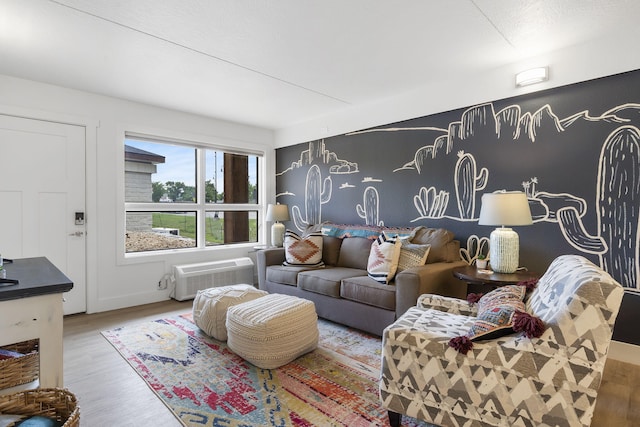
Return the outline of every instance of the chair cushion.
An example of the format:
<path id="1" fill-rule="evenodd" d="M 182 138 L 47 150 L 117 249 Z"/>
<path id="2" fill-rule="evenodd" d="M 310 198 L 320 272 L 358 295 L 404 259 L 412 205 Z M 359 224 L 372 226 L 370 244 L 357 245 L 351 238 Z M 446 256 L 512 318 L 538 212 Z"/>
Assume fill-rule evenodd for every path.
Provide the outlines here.
<path id="1" fill-rule="evenodd" d="M 343 279 L 340 291 L 340 296 L 345 299 L 385 309 L 394 311 L 396 307 L 396 286 L 382 284 L 366 276 L 356 277 Z"/>

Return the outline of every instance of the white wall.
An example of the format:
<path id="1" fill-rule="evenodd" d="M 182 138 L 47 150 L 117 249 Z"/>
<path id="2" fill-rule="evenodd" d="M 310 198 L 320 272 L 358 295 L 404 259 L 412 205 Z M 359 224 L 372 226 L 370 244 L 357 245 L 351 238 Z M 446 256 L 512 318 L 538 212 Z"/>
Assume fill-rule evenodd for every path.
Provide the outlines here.
<path id="1" fill-rule="evenodd" d="M 0 113 L 32 118 L 84 125 L 87 127 L 87 204 L 86 208 L 87 228 L 87 276 L 88 312 L 96 312 L 160 301 L 168 298 L 168 291 L 157 291 L 157 284 L 164 274 L 171 271 L 172 265 L 245 256 L 254 245 L 239 245 L 232 248 L 217 248 L 205 251 L 189 251 L 123 260 L 118 254 L 118 236 L 125 232 L 117 226 L 124 223 L 121 198 L 124 190 L 117 187 L 124 180 L 119 175 L 123 170 L 123 131 L 149 132 L 160 135 L 218 143 L 265 152 L 265 180 L 260 197 L 268 202 L 273 202 L 275 191 L 275 157 L 273 132 L 265 129 L 203 117 L 16 78 L 0 75 Z M 261 240 L 266 238 L 266 230 L 259 230 Z"/>
<path id="2" fill-rule="evenodd" d="M 506 66 L 490 70 L 482 74 L 469 75 L 465 81 L 459 79 L 447 81 L 428 82 L 419 90 L 401 94 L 370 104 L 347 107 L 336 113 L 315 118 L 287 128 L 277 130 L 275 136 L 276 147 L 283 147 L 364 129 L 402 121 L 529 93 L 629 71 L 640 69 L 640 57 L 629 41 L 621 41 L 612 36 L 607 39 L 603 38 L 585 45 L 578 45 L 555 51 L 544 56 L 532 58 Z M 547 82 L 523 88 L 515 88 L 515 74 L 521 71 L 541 66 L 548 66 L 550 77 Z"/>

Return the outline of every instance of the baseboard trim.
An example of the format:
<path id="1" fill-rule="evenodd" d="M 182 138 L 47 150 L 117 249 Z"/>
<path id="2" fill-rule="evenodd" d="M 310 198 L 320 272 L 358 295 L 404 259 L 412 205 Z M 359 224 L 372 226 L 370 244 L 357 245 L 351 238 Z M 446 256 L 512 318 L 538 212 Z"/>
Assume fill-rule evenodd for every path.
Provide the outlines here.
<path id="1" fill-rule="evenodd" d="M 611 342 L 608 354 L 608 358 L 640 366 L 640 346 L 635 345 L 617 341 L 611 341 Z"/>

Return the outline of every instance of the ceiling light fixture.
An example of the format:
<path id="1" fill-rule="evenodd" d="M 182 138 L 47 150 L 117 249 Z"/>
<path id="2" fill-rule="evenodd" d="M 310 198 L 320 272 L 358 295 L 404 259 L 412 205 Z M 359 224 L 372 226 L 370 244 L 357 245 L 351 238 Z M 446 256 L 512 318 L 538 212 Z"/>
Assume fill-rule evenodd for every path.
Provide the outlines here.
<path id="1" fill-rule="evenodd" d="M 538 68 L 530 69 L 516 74 L 515 81 L 516 87 L 521 87 L 538 83 L 548 80 L 548 67 L 540 67 Z"/>

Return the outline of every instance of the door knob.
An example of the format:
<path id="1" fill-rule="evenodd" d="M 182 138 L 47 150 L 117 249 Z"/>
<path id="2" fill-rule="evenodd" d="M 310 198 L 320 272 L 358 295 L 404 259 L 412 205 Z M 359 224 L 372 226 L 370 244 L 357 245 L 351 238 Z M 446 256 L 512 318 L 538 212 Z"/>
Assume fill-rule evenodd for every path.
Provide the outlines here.
<path id="1" fill-rule="evenodd" d="M 85 234 L 84 233 L 83 231 L 77 231 L 73 233 L 68 234 L 70 235 L 69 236 L 81 237 Z"/>

